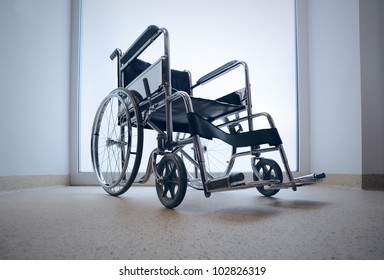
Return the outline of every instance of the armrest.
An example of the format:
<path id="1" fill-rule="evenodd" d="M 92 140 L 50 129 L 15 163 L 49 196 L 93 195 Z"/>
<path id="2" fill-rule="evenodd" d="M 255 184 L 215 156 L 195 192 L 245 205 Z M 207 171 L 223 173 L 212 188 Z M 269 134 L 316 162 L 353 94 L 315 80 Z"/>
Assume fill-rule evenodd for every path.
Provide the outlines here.
<path id="1" fill-rule="evenodd" d="M 124 54 L 121 59 L 121 63 L 124 64 L 134 59 L 149 46 L 159 35 L 163 32 L 161 28 L 157 27 L 158 26 L 151 25 L 141 34 L 131 46 Z"/>
<path id="2" fill-rule="evenodd" d="M 193 88 L 202 84 L 206 83 L 211 80 L 220 76 L 228 72 L 233 69 L 238 67 L 238 66 L 242 63 L 236 60 L 234 60 L 227 63 L 216 69 L 205 75 L 198 80 L 195 85 L 192 86 L 192 89 Z"/>

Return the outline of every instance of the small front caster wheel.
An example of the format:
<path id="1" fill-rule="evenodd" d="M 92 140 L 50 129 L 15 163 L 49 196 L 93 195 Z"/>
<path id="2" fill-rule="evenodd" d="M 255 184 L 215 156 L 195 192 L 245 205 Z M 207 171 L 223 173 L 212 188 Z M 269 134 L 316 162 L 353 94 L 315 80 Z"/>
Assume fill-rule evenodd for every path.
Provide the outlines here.
<path id="1" fill-rule="evenodd" d="M 271 159 L 260 159 L 256 164 L 256 170 L 259 172 L 260 178 L 255 174 L 253 174 L 253 177 L 254 181 L 265 180 L 269 180 L 276 179 L 280 181 L 281 183 L 283 180 L 283 175 L 280 167 L 277 162 Z M 258 191 L 265 196 L 269 197 L 273 196 L 279 192 L 279 189 L 267 189 L 263 186 L 257 188 Z"/>
<path id="2" fill-rule="evenodd" d="M 158 197 L 161 203 L 167 208 L 171 209 L 177 207 L 183 200 L 186 193 L 187 187 L 187 174 L 185 166 L 183 162 L 179 156 L 175 154 L 171 153 L 166 153 L 159 163 L 157 167 L 156 189 Z"/>

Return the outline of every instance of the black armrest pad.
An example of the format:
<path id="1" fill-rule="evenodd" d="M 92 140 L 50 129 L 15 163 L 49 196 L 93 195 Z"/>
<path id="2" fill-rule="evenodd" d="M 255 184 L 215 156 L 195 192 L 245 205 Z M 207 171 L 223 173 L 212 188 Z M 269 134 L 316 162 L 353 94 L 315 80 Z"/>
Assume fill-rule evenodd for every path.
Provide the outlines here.
<path id="1" fill-rule="evenodd" d="M 229 70 L 236 64 L 239 62 L 237 60 L 233 60 L 214 70 L 200 78 L 196 83 L 196 86 L 204 83 L 217 76 L 219 76 L 225 73 Z"/>

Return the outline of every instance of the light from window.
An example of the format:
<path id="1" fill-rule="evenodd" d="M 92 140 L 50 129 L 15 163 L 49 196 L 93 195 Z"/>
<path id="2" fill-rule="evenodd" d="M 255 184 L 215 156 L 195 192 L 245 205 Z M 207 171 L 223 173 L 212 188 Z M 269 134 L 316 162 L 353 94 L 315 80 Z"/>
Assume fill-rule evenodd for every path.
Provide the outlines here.
<path id="1" fill-rule="evenodd" d="M 296 74 L 295 17 L 295 0 L 239 0 L 233 1 L 211 0 L 178 1 L 170 0 L 155 1 L 151 0 L 132 1 L 120 0 L 100 1 L 82 0 L 80 104 L 79 108 L 80 154 L 79 165 L 81 173 L 92 171 L 90 148 L 91 129 L 95 112 L 102 99 L 117 86 L 116 73 L 116 61 L 110 62 L 109 54 L 117 47 L 125 51 L 147 26 L 154 25 L 167 28 L 170 34 L 171 52 L 171 68 L 182 70 L 187 69 L 191 71 L 193 82 L 210 71 L 231 60 L 243 60 L 249 65 L 252 93 L 253 112 L 267 111 L 273 116 L 284 143 L 291 169 L 297 170 L 297 97 Z M 148 160 L 148 154 L 155 148 L 156 136 L 146 131 L 142 169 Z M 205 93 L 198 94 L 218 97 L 230 92 L 231 88 L 223 83 Z M 244 164 L 241 160 L 235 169 L 252 171 L 248 159 Z M 280 159 L 277 154 L 271 158 Z"/>

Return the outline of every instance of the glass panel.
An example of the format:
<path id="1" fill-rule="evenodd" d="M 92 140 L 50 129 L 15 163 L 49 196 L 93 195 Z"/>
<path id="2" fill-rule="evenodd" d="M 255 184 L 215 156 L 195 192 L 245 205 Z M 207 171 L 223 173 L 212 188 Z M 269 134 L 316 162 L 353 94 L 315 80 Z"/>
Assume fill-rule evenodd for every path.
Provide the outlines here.
<path id="1" fill-rule="evenodd" d="M 79 132 L 80 136 L 79 159 L 80 172 L 92 171 L 90 148 L 91 127 L 96 110 L 102 99 L 117 86 L 116 61 L 110 62 L 109 55 L 117 47 L 125 51 L 145 28 L 152 24 L 167 28 L 170 34 L 171 54 L 171 68 L 191 71 L 193 82 L 207 73 L 231 60 L 243 60 L 249 65 L 252 88 L 253 113 L 264 111 L 270 113 L 274 118 L 284 144 L 292 170 L 297 170 L 297 100 L 296 67 L 295 16 L 295 0 L 241 0 L 233 1 L 211 0 L 178 1 L 170 0 L 155 1 L 151 0 L 132 1 L 122 0 L 99 1 L 83 0 L 82 5 L 80 102 L 79 109 Z M 235 86 L 227 82 L 217 83 L 197 94 L 216 98 L 230 92 Z M 146 131 L 144 138 L 144 150 L 142 170 L 148 159 L 148 154 L 156 146 L 156 136 Z M 249 160 L 234 169 L 251 171 Z M 160 57 L 161 51 L 152 56 L 148 55 L 147 59 L 154 61 Z M 271 158 L 279 159 L 277 154 Z"/>

